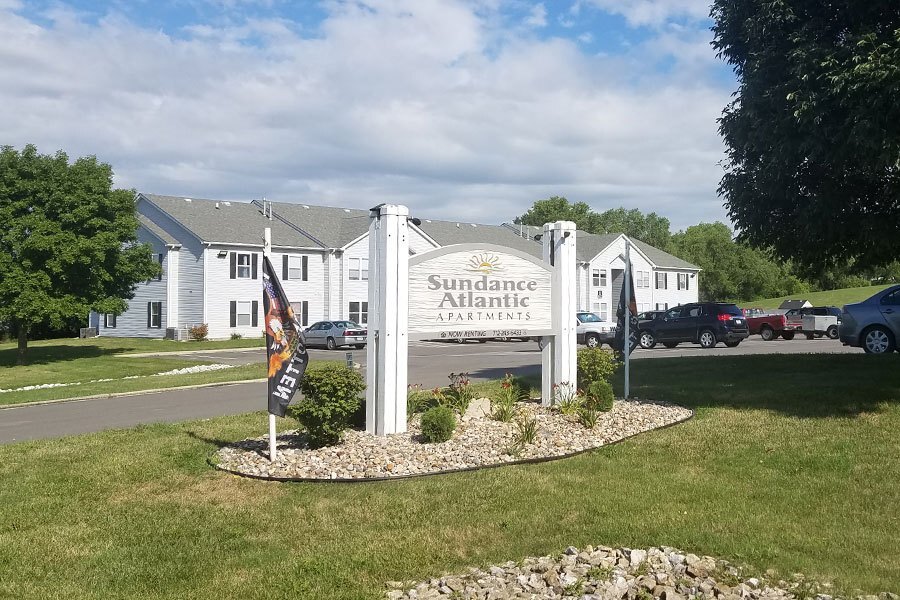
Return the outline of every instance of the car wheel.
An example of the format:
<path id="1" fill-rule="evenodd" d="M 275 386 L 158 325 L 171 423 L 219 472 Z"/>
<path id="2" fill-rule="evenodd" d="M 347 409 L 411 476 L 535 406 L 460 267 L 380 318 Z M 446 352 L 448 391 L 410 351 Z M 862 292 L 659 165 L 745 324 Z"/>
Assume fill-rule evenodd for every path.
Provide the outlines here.
<path id="1" fill-rule="evenodd" d="M 465 338 L 464 338 L 459 337 L 454 340 L 457 343 L 462 344 L 466 342 Z"/>
<path id="2" fill-rule="evenodd" d="M 511 341 L 511 338 L 507 337 L 498 337 L 494 340 L 501 342 L 507 342 Z"/>
<path id="3" fill-rule="evenodd" d="M 741 342 L 741 340 L 738 340 L 734 341 L 726 341 L 725 344 L 726 347 L 733 348 L 737 347 Z"/>
<path id="4" fill-rule="evenodd" d="M 713 348 L 717 344 L 717 340 L 714 333 L 710 330 L 702 330 L 699 335 L 699 343 L 701 348 L 708 349 Z"/>
<path id="5" fill-rule="evenodd" d="M 765 326 L 760 329 L 760 334 L 761 338 L 765 341 L 771 341 L 776 338 L 774 331 L 771 327 Z"/>
<path id="6" fill-rule="evenodd" d="M 479 338 L 477 341 L 477 342 L 482 344 L 487 342 L 488 340 L 483 338 Z"/>
<path id="7" fill-rule="evenodd" d="M 875 354 L 884 354 L 892 352 L 894 348 L 894 343 L 890 332 L 886 329 L 880 326 L 873 326 L 865 331 L 862 336 L 863 344 L 863 348 L 866 353 Z"/>
<path id="8" fill-rule="evenodd" d="M 649 331 L 645 331 L 640 334 L 640 347 L 646 349 L 650 349 L 654 348 L 656 344 L 656 340 L 653 334 Z"/>
<path id="9" fill-rule="evenodd" d="M 598 335 L 590 334 L 585 337 L 585 343 L 588 348 L 596 348 L 602 346 Z"/>
<path id="10" fill-rule="evenodd" d="M 338 347 L 337 346 L 335 339 L 331 337 L 328 337 L 326 341 L 326 346 L 328 350 L 334 350 Z"/>
<path id="11" fill-rule="evenodd" d="M 364 344 L 356 344 L 353 346 L 357 349 L 362 349 L 366 347 L 366 345 Z"/>
<path id="12" fill-rule="evenodd" d="M 671 349 L 677 347 L 679 343 L 677 342 L 663 342 L 663 345 L 667 348 Z"/>
<path id="13" fill-rule="evenodd" d="M 839 331 L 838 326 L 832 325 L 826 330 L 826 334 L 828 338 L 833 340 L 838 339 L 839 335 Z"/>
<path id="14" fill-rule="evenodd" d="M 795 336 L 795 332 L 791 331 L 783 331 L 781 335 L 784 340 L 788 341 L 792 340 Z"/>
<path id="15" fill-rule="evenodd" d="M 807 340 L 811 340 L 814 339 L 815 335 L 811 333 L 806 333 L 805 336 Z"/>

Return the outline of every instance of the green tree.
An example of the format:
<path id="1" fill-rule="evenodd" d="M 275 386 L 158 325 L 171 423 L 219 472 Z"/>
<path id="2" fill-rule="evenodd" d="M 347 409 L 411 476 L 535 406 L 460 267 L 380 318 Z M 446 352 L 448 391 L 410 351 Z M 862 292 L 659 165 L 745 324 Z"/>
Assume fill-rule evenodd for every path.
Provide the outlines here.
<path id="1" fill-rule="evenodd" d="M 616 233 L 623 233 L 661 249 L 667 249 L 670 236 L 670 224 L 669 220 L 654 213 L 644 214 L 638 209 L 615 208 L 599 213 L 593 211 L 588 204 L 582 202 L 570 203 L 566 198 L 555 196 L 548 199 L 536 201 L 528 211 L 514 220 L 514 222 L 528 225 L 541 226 L 546 223 L 561 220 L 574 221 L 580 230 L 595 234 Z"/>
<path id="2" fill-rule="evenodd" d="M 884 0 L 820 2 L 815 0 L 715 0 L 712 6 L 714 49 L 734 69 L 740 84 L 735 100 L 726 106 L 719 122 L 728 155 L 719 191 L 741 238 L 758 247 L 767 248 L 806 267 L 853 262 L 857 270 L 885 265 L 897 259 L 897 233 L 900 229 L 900 1 Z"/>
<path id="3" fill-rule="evenodd" d="M 676 255 L 695 264 L 703 269 L 699 276 L 699 299 L 703 301 L 719 301 L 723 300 L 744 301 L 764 297 L 773 297 L 800 293 L 809 289 L 808 285 L 790 272 L 789 266 L 777 262 L 764 252 L 735 241 L 729 228 L 723 223 L 703 223 L 674 234 L 671 240 L 671 251 Z"/>
<path id="4" fill-rule="evenodd" d="M 106 313 L 122 313 L 137 284 L 159 274 L 159 265 L 152 260 L 150 246 L 136 243 L 137 225 L 133 191 L 112 189 L 112 168 L 92 156 L 80 158 L 70 164 L 67 155 L 60 151 L 53 155 L 40 155 L 32 144 L 20 152 L 9 146 L 0 147 L 0 247 L 0 321 L 10 324 L 18 336 L 18 363 L 25 362 L 29 331 L 34 324 L 47 323 L 56 326 L 73 317 L 86 318 L 90 310 Z"/>

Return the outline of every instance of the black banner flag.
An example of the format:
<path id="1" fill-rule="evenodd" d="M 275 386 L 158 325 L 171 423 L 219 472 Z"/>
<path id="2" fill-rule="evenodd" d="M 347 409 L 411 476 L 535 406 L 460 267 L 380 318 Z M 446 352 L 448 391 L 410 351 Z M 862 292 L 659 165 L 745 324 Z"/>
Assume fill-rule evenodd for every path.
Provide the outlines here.
<path id="1" fill-rule="evenodd" d="M 617 327 L 613 348 L 619 352 L 624 352 L 624 334 L 626 313 L 629 320 L 629 338 L 628 353 L 632 353 L 638 342 L 638 332 L 639 322 L 637 316 L 637 306 L 635 297 L 633 276 L 630 261 L 626 265 L 630 297 L 626 311 L 626 286 L 623 281 L 617 311 Z"/>
<path id="2" fill-rule="evenodd" d="M 267 350 L 268 406 L 269 413 L 283 417 L 287 407 L 294 395 L 305 372 L 308 362 L 308 355 L 300 325 L 289 303 L 268 257 L 264 257 L 263 270 L 263 301 Z"/>

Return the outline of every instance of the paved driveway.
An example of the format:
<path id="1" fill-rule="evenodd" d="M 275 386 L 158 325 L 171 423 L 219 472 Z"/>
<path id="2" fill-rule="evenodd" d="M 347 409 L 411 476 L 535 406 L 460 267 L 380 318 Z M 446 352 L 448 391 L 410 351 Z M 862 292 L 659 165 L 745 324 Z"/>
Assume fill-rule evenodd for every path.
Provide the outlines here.
<path id="1" fill-rule="evenodd" d="M 256 382 L 187 390 L 173 390 L 119 397 L 0 409 L 0 443 L 56 437 L 155 422 L 171 422 L 264 410 L 265 383 Z M 474 380 L 497 378 L 508 372 L 519 374 L 540 372 L 541 355 L 535 342 L 444 343 L 434 342 L 413 342 L 409 350 L 409 383 L 419 383 L 428 388 L 448 384 L 447 373 L 467 370 Z M 828 353 L 863 352 L 858 349 L 845 348 L 838 342 L 825 339 L 764 342 L 756 337 L 733 349 L 720 345 L 714 349 L 704 350 L 693 344 L 684 344 L 674 349 L 637 350 L 633 356 L 637 360 L 679 356 L 740 355 L 755 354 Z M 195 359 L 244 364 L 264 360 L 264 351 L 259 349 L 252 351 L 229 351 L 185 355 Z M 310 350 L 312 360 L 345 358 L 345 351 Z M 365 366 L 365 350 L 353 350 L 352 360 Z M 265 431 L 265 421 L 261 419 L 260 432 Z"/>

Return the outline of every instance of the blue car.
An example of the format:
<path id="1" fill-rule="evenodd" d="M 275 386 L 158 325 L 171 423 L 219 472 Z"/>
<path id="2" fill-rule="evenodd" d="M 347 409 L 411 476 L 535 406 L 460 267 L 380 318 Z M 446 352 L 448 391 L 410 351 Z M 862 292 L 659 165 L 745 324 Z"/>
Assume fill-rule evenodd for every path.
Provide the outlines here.
<path id="1" fill-rule="evenodd" d="M 900 340 L 900 285 L 895 285 L 879 292 L 862 302 L 845 305 L 842 312 L 839 338 L 844 345 L 863 348 L 866 353 L 875 354 L 886 354 L 898 349 L 898 340 Z"/>

